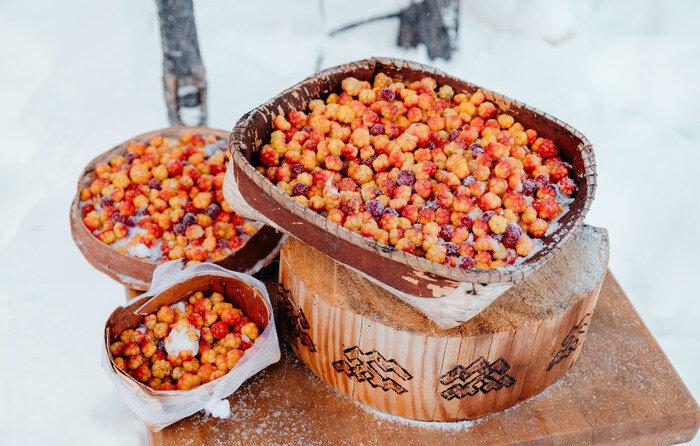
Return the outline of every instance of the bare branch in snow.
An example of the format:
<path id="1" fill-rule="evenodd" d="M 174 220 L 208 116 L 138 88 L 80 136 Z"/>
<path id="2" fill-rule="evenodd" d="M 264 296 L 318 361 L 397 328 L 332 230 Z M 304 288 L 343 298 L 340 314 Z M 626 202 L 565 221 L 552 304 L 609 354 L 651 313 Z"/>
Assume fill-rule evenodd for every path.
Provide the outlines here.
<path id="1" fill-rule="evenodd" d="M 207 117 L 206 95 L 207 87 L 204 68 L 199 49 L 192 0 L 156 0 L 160 22 L 161 38 L 163 57 L 163 74 L 164 94 L 168 110 L 168 118 L 171 125 L 206 125 Z"/>
<path id="2" fill-rule="evenodd" d="M 400 21 L 397 45 L 404 48 L 414 48 L 421 44 L 425 44 L 430 59 L 442 58 L 448 61 L 456 49 L 457 36 L 459 25 L 459 0 L 424 0 L 417 3 L 412 3 L 401 11 L 365 19 L 345 25 L 329 32 L 328 35 L 332 37 L 340 33 L 365 24 L 398 17 Z"/>

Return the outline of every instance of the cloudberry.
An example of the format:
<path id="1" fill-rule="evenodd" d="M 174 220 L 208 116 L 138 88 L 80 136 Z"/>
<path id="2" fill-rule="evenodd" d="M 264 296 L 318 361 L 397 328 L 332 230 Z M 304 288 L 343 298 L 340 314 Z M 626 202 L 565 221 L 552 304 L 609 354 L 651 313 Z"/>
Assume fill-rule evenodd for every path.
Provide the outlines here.
<path id="1" fill-rule="evenodd" d="M 550 198 L 538 198 L 533 203 L 533 208 L 537 211 L 539 218 L 544 218 L 550 220 L 556 218 L 559 212 L 559 205 L 554 199 Z"/>
<path id="2" fill-rule="evenodd" d="M 343 92 L 309 103 L 310 118 L 298 110 L 276 120 L 269 144 L 261 149 L 261 171 L 284 191 L 317 212 L 326 213 L 328 219 L 362 235 L 455 267 L 459 264 L 457 254 L 471 258 L 475 254 L 470 239 L 489 236 L 495 244 L 489 252 L 481 251 L 472 260 L 476 268 L 495 268 L 514 263 L 520 254 L 514 247 L 524 236 L 523 229 L 536 236 L 546 226 L 546 220 L 556 217 L 564 208 L 563 204 L 576 187 L 569 175 L 570 166 L 558 158 L 558 150 L 552 141 L 538 136 L 536 131 L 526 128 L 511 115 L 500 112 L 481 92 L 456 94 L 449 86 L 439 86 L 433 78 L 405 84 L 379 73 L 371 83 L 351 78 L 342 81 Z M 184 174 L 194 178 L 200 193 L 210 190 L 207 182 L 197 180 L 191 166 L 184 166 Z M 204 229 L 210 224 L 198 217 L 197 224 Z M 291 184 L 292 178 L 310 188 Z M 98 192 L 108 184 L 95 185 Z M 150 197 L 148 191 L 137 191 Z M 272 152 L 283 158 L 274 159 Z M 191 243 L 202 244 L 199 238 Z"/>
<path id="3" fill-rule="evenodd" d="M 530 224 L 528 228 L 528 232 L 535 237 L 543 237 L 548 229 L 548 225 L 547 221 L 540 218 L 538 218 L 534 223 Z"/>
<path id="4" fill-rule="evenodd" d="M 561 179 L 556 183 L 556 184 L 559 190 L 565 194 L 569 195 L 572 194 L 575 189 L 576 189 L 576 185 L 574 181 L 569 177 L 565 177 Z"/>

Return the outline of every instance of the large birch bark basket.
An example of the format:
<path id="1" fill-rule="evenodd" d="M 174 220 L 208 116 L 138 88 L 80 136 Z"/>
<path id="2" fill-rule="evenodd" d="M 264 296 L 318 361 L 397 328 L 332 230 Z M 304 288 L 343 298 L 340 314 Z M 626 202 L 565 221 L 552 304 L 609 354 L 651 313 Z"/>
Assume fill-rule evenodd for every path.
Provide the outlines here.
<path id="1" fill-rule="evenodd" d="M 112 156 L 126 153 L 126 149 L 131 141 L 146 143 L 154 136 L 161 136 L 173 138 L 179 138 L 186 132 L 213 134 L 224 140 L 229 139 L 229 132 L 203 127 L 177 126 L 141 134 L 120 144 L 90 161 L 82 172 L 77 187 L 77 191 L 70 208 L 70 221 L 73 240 L 85 258 L 92 266 L 130 289 L 141 291 L 147 290 L 157 264 L 147 259 L 136 258 L 122 253 L 99 240 L 85 225 L 79 209 L 81 188 L 88 186 L 95 179 L 94 169 L 99 162 L 108 162 Z M 285 238 L 284 234 L 269 226 L 265 225 L 244 244 L 241 248 L 215 263 L 229 270 L 251 274 L 256 273 L 277 255 Z"/>
<path id="2" fill-rule="evenodd" d="M 428 298 L 444 297 L 455 291 L 462 283 L 479 284 L 510 284 L 523 280 L 548 261 L 582 222 L 593 198 L 596 186 L 596 171 L 592 146 L 582 134 L 570 126 L 547 114 L 517 101 L 448 75 L 431 67 L 398 59 L 372 58 L 330 68 L 320 72 L 295 85 L 243 116 L 233 129 L 230 140 L 231 156 L 224 186 L 224 193 L 230 203 L 240 199 L 251 208 L 246 210 L 267 222 L 273 223 L 286 232 L 337 261 L 355 269 L 399 292 L 414 296 Z M 472 93 L 480 89 L 501 111 L 508 112 L 527 128 L 535 129 L 541 136 L 552 139 L 559 149 L 561 157 L 573 165 L 573 175 L 578 187 L 569 211 L 561 217 L 559 227 L 543 239 L 545 247 L 521 264 L 490 270 L 461 270 L 432 262 L 424 258 L 403 252 L 361 236 L 332 222 L 291 199 L 255 169 L 260 148 L 269 141 L 274 117 L 295 110 L 304 110 L 311 100 L 339 91 L 342 79 L 349 76 L 362 80 L 371 80 L 379 71 L 405 81 L 414 81 L 426 76 L 433 76 L 439 85 L 451 85 L 455 91 Z"/>
<path id="3" fill-rule="evenodd" d="M 506 292 L 476 317 L 454 329 L 441 329 L 422 314 L 354 271 L 295 239 L 290 239 L 281 250 L 276 322 L 283 337 L 289 341 L 296 355 L 325 383 L 350 399 L 386 413 L 423 421 L 452 421 L 476 418 L 505 409 L 542 391 L 562 377 L 577 360 L 607 270 L 608 244 L 606 231 L 583 225 L 565 243 L 556 257 Z"/>

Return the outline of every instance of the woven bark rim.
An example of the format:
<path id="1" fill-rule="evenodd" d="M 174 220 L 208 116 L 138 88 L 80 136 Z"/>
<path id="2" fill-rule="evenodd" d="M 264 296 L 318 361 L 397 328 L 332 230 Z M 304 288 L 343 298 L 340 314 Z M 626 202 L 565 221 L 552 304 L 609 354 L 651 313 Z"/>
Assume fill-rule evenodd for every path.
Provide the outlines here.
<path id="1" fill-rule="evenodd" d="M 154 136 L 179 137 L 186 132 L 213 134 L 225 142 L 230 136 L 230 132 L 202 126 L 173 126 L 140 134 L 129 139 L 100 154 L 89 162 L 81 172 L 77 184 L 77 190 L 72 202 L 69 215 L 72 235 L 75 244 L 86 259 L 93 267 L 109 276 L 121 284 L 133 289 L 144 291 L 148 289 L 153 271 L 158 265 L 152 261 L 131 256 L 120 252 L 111 246 L 105 244 L 100 240 L 85 226 L 79 209 L 81 188 L 85 186 L 86 177 L 94 172 L 95 165 L 100 162 L 107 161 L 112 155 L 125 153 L 127 145 L 133 141 L 146 142 Z M 257 242 L 261 244 L 263 248 L 273 246 L 273 248 L 262 253 L 256 259 L 263 259 L 268 258 L 268 264 L 273 258 L 272 252 L 281 248 L 279 241 L 284 236 L 266 224 L 237 250 L 214 263 L 229 269 L 233 259 L 240 253 L 250 257 L 250 250 Z M 135 272 L 124 271 L 123 265 L 129 265 L 127 268 Z M 266 265 L 260 265 L 257 270 Z M 253 273 L 258 271 L 249 271 Z"/>
<path id="2" fill-rule="evenodd" d="M 554 256 L 561 246 L 582 222 L 594 198 L 597 182 L 596 164 L 592 145 L 584 135 L 570 125 L 547 113 L 521 102 L 478 85 L 463 81 L 440 70 L 418 63 L 401 59 L 374 57 L 328 68 L 308 77 L 242 116 L 233 129 L 230 136 L 231 160 L 246 176 L 272 197 L 279 206 L 333 235 L 384 258 L 393 260 L 434 275 L 456 281 L 486 284 L 505 282 L 516 282 L 523 279 Z M 535 117 L 563 129 L 579 141 L 577 149 L 582 158 L 582 171 L 578 173 L 576 194 L 567 214 L 574 213 L 567 225 L 561 225 L 551 234 L 542 238 L 546 245 L 541 251 L 521 263 L 491 270 L 463 270 L 436 263 L 422 257 L 400 251 L 366 238 L 328 220 L 324 217 L 293 200 L 255 169 L 244 153 L 253 154 L 264 142 L 259 139 L 255 141 L 256 147 L 248 147 L 244 142 L 243 135 L 250 130 L 251 120 L 257 115 L 274 116 L 285 111 L 280 106 L 273 108 L 275 101 L 289 97 L 310 99 L 315 98 L 305 96 L 310 84 L 319 80 L 329 86 L 333 77 L 339 74 L 350 75 L 356 70 L 369 70 L 375 75 L 380 71 L 390 71 L 400 78 L 402 74 L 435 76 L 441 85 L 445 79 L 464 84 L 473 90 L 480 89 L 485 95 L 487 100 L 493 101 L 500 110 L 516 107 L 532 112 Z M 518 121 L 518 112 L 511 111 Z M 544 137 L 550 136 L 535 128 Z"/>
<path id="3" fill-rule="evenodd" d="M 192 389 L 184 390 L 175 390 L 169 391 L 152 389 L 144 383 L 137 380 L 119 368 L 115 363 L 109 347 L 117 336 L 110 331 L 120 320 L 138 315 L 142 317 L 154 311 L 145 310 L 142 314 L 136 312 L 149 304 L 170 305 L 185 300 L 188 296 L 201 289 L 193 287 L 184 295 L 174 294 L 170 298 L 163 300 L 161 296 L 170 293 L 173 288 L 181 286 L 188 288 L 192 284 L 202 280 L 208 280 L 210 285 L 205 291 L 214 290 L 212 281 L 215 276 L 221 280 L 234 282 L 239 286 L 250 290 L 255 299 L 265 308 L 266 312 L 264 323 L 259 324 L 255 321 L 262 332 L 273 318 L 273 311 L 263 297 L 262 291 L 257 287 L 249 284 L 244 281 L 234 277 L 203 273 L 195 275 L 181 282 L 175 284 L 156 295 L 148 297 L 138 297 L 132 302 L 127 305 L 116 308 L 110 315 L 105 323 L 104 336 L 104 343 L 110 367 L 117 376 L 132 392 L 154 398 L 161 397 L 169 397 L 182 395 L 190 391 L 201 389 L 213 389 L 220 381 L 214 380 Z"/>

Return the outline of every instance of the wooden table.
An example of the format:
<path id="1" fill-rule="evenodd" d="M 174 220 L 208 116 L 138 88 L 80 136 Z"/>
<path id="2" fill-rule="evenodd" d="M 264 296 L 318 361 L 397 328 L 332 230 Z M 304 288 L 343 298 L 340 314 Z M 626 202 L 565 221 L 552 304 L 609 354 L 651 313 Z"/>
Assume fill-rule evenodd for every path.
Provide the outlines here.
<path id="1" fill-rule="evenodd" d="M 148 432 L 151 445 L 318 444 L 441 444 L 581 444 L 618 442 L 622 444 L 649 445 L 675 444 L 690 441 L 698 431 L 700 412 L 697 404 L 647 329 L 612 275 L 608 273 L 578 361 L 567 375 L 542 393 L 506 411 L 475 420 L 458 423 L 424 423 L 401 419 L 370 411 L 347 399 L 325 385 L 295 358 L 288 346 L 283 344 L 282 360 L 251 379 L 229 398 L 234 416 L 224 420 L 213 418 L 200 412 L 157 433 Z"/>

